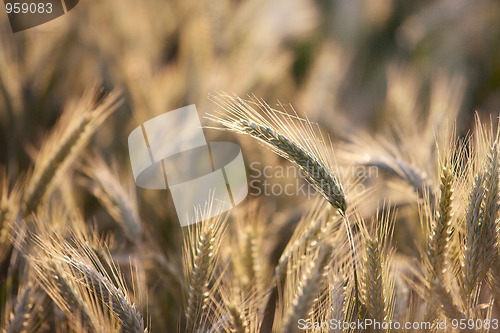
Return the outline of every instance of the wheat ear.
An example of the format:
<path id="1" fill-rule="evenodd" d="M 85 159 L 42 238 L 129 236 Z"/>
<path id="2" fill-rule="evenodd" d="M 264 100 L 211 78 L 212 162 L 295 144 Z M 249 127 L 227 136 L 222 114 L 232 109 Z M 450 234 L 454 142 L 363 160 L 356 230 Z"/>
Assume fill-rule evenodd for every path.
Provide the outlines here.
<path id="1" fill-rule="evenodd" d="M 484 184 L 483 182 L 484 174 L 481 172 L 476 175 L 470 196 L 468 210 L 466 216 L 466 241 L 464 253 L 464 259 L 462 268 L 463 282 L 465 293 L 467 296 L 471 294 L 475 286 L 479 276 L 484 275 L 479 272 L 485 269 L 481 259 L 482 251 L 481 236 L 482 216 L 483 214 L 481 209 L 484 198 Z"/>
<path id="2" fill-rule="evenodd" d="M 241 311 L 240 310 L 236 305 L 230 304 L 226 306 L 231 319 L 231 325 L 230 332 L 233 333 L 248 333 L 249 331 L 248 326 Z"/>
<path id="3" fill-rule="evenodd" d="M 35 266 L 35 270 L 38 276 L 39 281 L 42 287 L 54 302 L 66 315 L 71 321 L 75 328 L 78 327 L 87 328 L 91 327 L 96 329 L 95 322 L 93 322 L 92 309 L 80 293 L 72 278 L 63 270 L 59 262 L 55 260 L 48 260 Z"/>
<path id="4" fill-rule="evenodd" d="M 346 290 L 345 283 L 341 273 L 333 278 L 332 286 L 330 289 L 331 311 L 331 318 L 337 321 L 338 323 L 344 321 L 344 307 Z M 338 324 L 336 328 L 332 325 L 330 329 L 330 333 L 341 333 L 343 329 L 341 329 Z"/>
<path id="5" fill-rule="evenodd" d="M 285 136 L 275 131 L 268 126 L 257 124 L 251 121 L 244 120 L 240 120 L 240 124 L 247 133 L 256 138 L 276 148 L 285 157 L 293 162 L 303 170 L 305 171 L 311 184 L 317 188 L 317 189 L 330 204 L 338 210 L 343 219 L 350 246 L 353 259 L 353 274 L 355 286 L 356 302 L 357 307 L 359 308 L 359 292 L 357 271 L 356 264 L 356 252 L 350 224 L 346 214 L 347 204 L 343 189 L 338 179 L 334 174 L 329 172 L 327 168 L 313 156 Z"/>
<path id="6" fill-rule="evenodd" d="M 79 261 L 66 257 L 67 262 L 72 268 L 75 277 L 80 280 L 89 291 L 89 293 L 94 293 L 101 302 L 109 307 L 112 312 L 118 316 L 123 333 L 143 333 L 148 331 L 144 326 L 144 321 L 142 316 L 135 306 L 123 292 L 112 283 L 104 276 L 89 266 Z"/>
<path id="7" fill-rule="evenodd" d="M 197 238 L 194 239 L 195 245 L 191 244 L 186 245 L 191 248 L 192 253 L 188 257 L 188 263 L 191 267 L 187 268 L 188 272 L 187 281 L 188 279 L 187 290 L 187 302 L 185 314 L 187 322 L 186 325 L 186 332 L 193 332 L 199 323 L 200 318 L 207 305 L 209 297 L 209 293 L 208 288 L 213 272 L 221 236 L 222 228 L 219 220 L 209 220 L 204 222 L 207 225 L 202 225 L 202 229 Z"/>
<path id="8" fill-rule="evenodd" d="M 370 317 L 380 322 L 384 321 L 386 318 L 386 308 L 384 292 L 385 291 L 383 279 L 382 255 L 378 238 L 374 237 L 374 238 L 367 236 L 365 240 L 366 252 L 363 280 L 364 304 Z"/>
<path id="9" fill-rule="evenodd" d="M 69 315 L 80 319 L 84 327 L 100 327 L 101 323 L 96 322 L 96 309 L 101 305 L 110 310 L 112 315 L 117 317 L 122 332 L 133 333 L 142 333 L 146 332 L 143 319 L 135 305 L 131 303 L 127 296 L 106 277 L 83 262 L 65 256 L 61 259 L 50 259 L 42 265 L 37 265 L 36 270 L 44 288 L 55 302 Z M 94 306 L 89 299 L 96 303 Z"/>
<path id="10" fill-rule="evenodd" d="M 447 249 L 450 238 L 452 213 L 451 211 L 453 203 L 453 175 L 452 170 L 448 167 L 444 166 L 442 170 L 440 182 L 440 197 L 435 218 L 435 222 L 430 239 L 428 255 L 432 269 L 432 278 L 437 278 L 443 281 L 443 277 L 446 261 L 448 257 Z"/>
<path id="11" fill-rule="evenodd" d="M 327 244 L 323 244 L 319 250 L 318 258 L 311 265 L 300 283 L 299 289 L 290 309 L 284 321 L 283 330 L 284 332 L 289 333 L 297 332 L 298 328 L 297 323 L 300 318 L 308 318 L 308 314 L 314 303 L 321 289 L 326 278 L 327 270 L 330 262 L 332 247 Z"/>
<path id="12" fill-rule="evenodd" d="M 315 133 L 310 122 L 306 119 L 305 124 L 298 125 L 293 123 L 292 118 L 301 118 L 297 116 L 285 115 L 282 120 L 277 112 L 262 102 L 257 103 L 262 110 L 272 120 L 268 121 L 256 111 L 246 102 L 239 98 L 229 98 L 229 102 L 220 102 L 229 114 L 227 119 L 212 117 L 212 119 L 237 132 L 248 134 L 268 146 L 279 155 L 289 160 L 303 170 L 309 183 L 313 185 L 332 206 L 336 208 L 342 217 L 348 238 L 352 257 L 353 275 L 355 290 L 355 300 L 356 306 L 359 311 L 359 291 L 356 260 L 357 256 L 350 223 L 346 213 L 347 207 L 347 200 L 342 186 L 336 175 L 328 169 L 322 161 L 329 154 L 319 147 L 321 143 Z M 291 139 L 274 129 L 272 122 L 279 128 L 286 129 L 285 123 L 298 130 L 297 132 L 290 131 L 296 140 Z M 317 153 L 311 155 L 308 150 Z"/>
<path id="13" fill-rule="evenodd" d="M 482 264 L 486 269 L 480 273 L 479 279 L 483 279 L 488 269 L 495 260 L 497 251 L 497 221 L 499 206 L 499 169 L 498 144 L 495 142 L 490 149 L 484 183 L 486 191 L 484 200 L 483 215 L 483 222 L 481 233 L 482 254 L 481 258 Z"/>
<path id="14" fill-rule="evenodd" d="M 98 91 L 95 89 L 86 94 L 81 102 L 79 107 L 75 109 L 69 109 L 63 115 L 56 126 L 51 135 L 44 143 L 38 156 L 33 173 L 26 188 L 23 200 L 23 208 L 26 215 L 34 212 L 50 188 L 56 176 L 64 167 L 68 165 L 89 139 L 95 131 L 104 121 L 119 105 L 118 99 L 119 97 L 119 92 L 113 92 L 96 104 L 95 101 Z"/>
<path id="15" fill-rule="evenodd" d="M 451 295 L 437 278 L 432 282 L 431 287 L 432 291 L 429 303 L 431 303 L 431 306 L 435 307 L 434 302 L 438 302 L 440 308 L 444 315 L 450 319 L 459 319 L 463 317 L 459 309 L 455 304 Z"/>
<path id="16" fill-rule="evenodd" d="M 5 328 L 3 332 L 6 333 L 17 333 L 26 332 L 29 321 L 31 317 L 31 312 L 33 305 L 31 298 L 31 285 L 28 285 L 21 289 L 16 299 L 16 304 L 14 308 L 9 317 L 9 321 Z"/>
<path id="17" fill-rule="evenodd" d="M 123 181 L 118 178 L 118 167 L 114 161 L 109 167 L 105 160 L 96 153 L 88 162 L 88 166 L 82 168 L 82 170 L 90 179 L 84 183 L 92 194 L 100 201 L 112 217 L 121 227 L 129 241 L 136 246 L 140 245 L 143 232 L 134 185 Z"/>
<path id="18" fill-rule="evenodd" d="M 401 158 L 396 158 L 387 154 L 382 153 L 382 155 L 376 156 L 368 155 L 368 160 L 363 160 L 359 162 L 361 165 L 370 167 L 371 166 L 384 170 L 395 175 L 408 184 L 415 190 L 420 198 L 424 199 L 427 195 L 432 205 L 434 204 L 434 189 L 423 171 L 419 169 L 416 165 L 409 162 Z"/>
<path id="19" fill-rule="evenodd" d="M 258 242 L 255 228 L 250 227 L 243 231 L 242 238 L 242 245 L 240 250 L 241 256 L 241 266 L 243 270 L 242 275 L 243 283 L 246 287 L 250 287 L 257 291 L 260 291 L 260 267 L 258 263 Z"/>
<path id="20" fill-rule="evenodd" d="M 307 252 L 313 248 L 312 243 L 316 246 L 318 245 L 318 241 L 322 235 L 324 235 L 329 229 L 332 223 L 330 216 L 326 217 L 322 216 L 312 220 L 310 224 L 304 232 L 289 246 L 285 249 L 279 259 L 278 264 L 275 269 L 275 279 L 278 281 L 282 281 L 285 276 L 288 263 L 290 259 L 293 254 L 298 252 L 301 247 L 305 247 Z M 327 219 L 325 224 L 325 218 Z"/>
<path id="21" fill-rule="evenodd" d="M 273 130 L 272 128 L 242 119 L 240 123 L 244 131 L 256 138 L 278 149 L 288 159 L 294 163 L 306 173 L 311 184 L 324 196 L 327 201 L 335 207 L 344 215 L 346 211 L 347 205 L 343 189 L 337 177 L 332 173 L 321 163 L 317 159 L 294 142 L 289 139 L 285 136 Z"/>
<path id="22" fill-rule="evenodd" d="M 19 186 L 15 185 L 13 189 L 9 191 L 7 177 L 0 185 L 1 186 L 0 193 L 0 263 L 9 252 L 8 248 L 11 244 L 11 235 L 12 227 L 19 214 L 19 199 L 20 197 Z"/>

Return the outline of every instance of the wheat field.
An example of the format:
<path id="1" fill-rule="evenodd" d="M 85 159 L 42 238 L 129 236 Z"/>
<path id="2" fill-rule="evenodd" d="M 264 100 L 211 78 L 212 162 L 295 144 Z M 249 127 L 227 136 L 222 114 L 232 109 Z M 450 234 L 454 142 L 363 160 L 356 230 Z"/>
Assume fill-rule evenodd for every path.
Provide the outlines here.
<path id="1" fill-rule="evenodd" d="M 500 332 L 500 31 L 500 4 L 494 0 L 400 2 L 392 0 L 220 0 L 208 1 L 110 0 L 95 2 L 81 0 L 70 13 L 36 28 L 13 34 L 6 14 L 0 9 L 0 327 L 4 333 L 159 332 L 284 332 Z M 248 197 L 233 210 L 182 228 L 169 190 L 146 190 L 135 186 L 126 139 L 133 129 L 153 117 L 190 104 L 196 104 L 208 141 L 237 141 L 244 156 L 249 189 Z M 210 204 L 200 214 L 211 217 L 215 206 Z"/>

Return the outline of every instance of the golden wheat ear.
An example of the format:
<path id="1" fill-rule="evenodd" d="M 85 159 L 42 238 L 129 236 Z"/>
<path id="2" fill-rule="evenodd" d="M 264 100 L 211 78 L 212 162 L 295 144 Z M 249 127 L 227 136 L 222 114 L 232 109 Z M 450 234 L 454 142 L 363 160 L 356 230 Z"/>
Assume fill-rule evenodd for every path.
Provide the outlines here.
<path id="1" fill-rule="evenodd" d="M 221 214 L 212 218 L 206 219 L 196 224 L 187 226 L 185 231 L 184 244 L 184 272 L 186 281 L 185 302 L 186 332 L 194 332 L 202 328 L 207 320 L 209 309 L 209 300 L 214 291 L 210 289 L 210 284 L 217 267 L 220 246 L 228 215 L 226 214 Z M 212 204 L 205 206 L 204 211 L 197 212 L 203 216 L 211 216 L 212 209 L 216 209 Z"/>
<path id="2" fill-rule="evenodd" d="M 347 214 L 348 202 L 342 185 L 339 178 L 333 170 L 335 159 L 331 145 L 325 144 L 326 140 L 317 126 L 306 118 L 302 119 L 295 113 L 291 114 L 273 109 L 266 103 L 257 99 L 246 101 L 236 96 L 232 96 L 222 93 L 218 96 L 211 96 L 215 103 L 221 107 L 223 111 L 220 116 L 213 115 L 208 118 L 235 132 L 249 135 L 268 147 L 277 154 L 290 161 L 305 172 L 307 181 L 316 188 L 321 195 L 339 212 L 343 219 L 353 258 L 352 264 L 357 306 L 359 307 L 359 290 L 356 263 L 357 255 L 350 223 Z"/>
<path id="3" fill-rule="evenodd" d="M 299 118 L 296 114 L 292 115 L 272 109 L 269 105 L 261 101 L 246 101 L 237 97 L 222 94 L 212 99 L 223 108 L 226 113 L 220 116 L 210 116 L 209 118 L 217 122 L 226 128 L 236 132 L 249 135 L 270 148 L 276 153 L 296 165 L 306 173 L 306 178 L 331 205 L 338 209 L 341 214 L 345 214 L 347 209 L 347 199 L 339 178 L 333 171 L 334 165 L 334 158 L 331 150 L 327 147 L 321 134 L 315 125 L 308 120 Z M 252 104 L 262 112 L 260 114 Z"/>
<path id="4" fill-rule="evenodd" d="M 393 233 L 395 214 L 390 210 L 383 212 L 378 212 L 376 216 L 372 221 L 370 229 L 366 226 L 363 221 L 359 223 L 362 235 L 363 255 L 363 262 L 361 284 L 361 293 L 363 300 L 363 311 L 358 315 L 367 317 L 382 322 L 387 322 L 392 321 L 394 310 L 394 279 L 392 269 L 392 262 L 393 252 L 390 248 L 390 243 Z"/>
<path id="5" fill-rule="evenodd" d="M 115 264 L 108 262 L 103 262 L 91 247 L 89 242 L 76 232 L 68 240 L 53 232 L 43 230 L 40 234 L 31 238 L 31 250 L 27 257 L 35 273 L 37 282 L 68 319 L 73 329 L 77 331 L 88 330 L 99 332 L 127 332 L 142 333 L 146 332 L 143 318 L 136 305 L 132 301 L 121 273 Z"/>
<path id="6" fill-rule="evenodd" d="M 126 180 L 119 179 L 119 169 L 116 161 L 112 161 L 109 166 L 105 161 L 103 157 L 96 152 L 92 156 L 87 158 L 86 164 L 81 168 L 83 172 L 87 177 L 83 182 L 89 191 L 101 202 L 103 206 L 112 217 L 119 225 L 128 240 L 137 247 L 140 247 L 143 233 L 143 228 L 139 212 L 137 199 L 135 189 L 135 185 L 130 177 Z"/>
<path id="7" fill-rule="evenodd" d="M 26 216 L 35 211 L 45 196 L 50 191 L 55 179 L 60 172 L 71 163 L 100 125 L 108 118 L 110 114 L 116 110 L 120 104 L 119 98 L 120 94 L 118 91 L 114 91 L 100 98 L 102 93 L 96 84 L 95 87 L 88 90 L 80 101 L 75 105 L 68 105 L 66 109 L 51 133 L 44 141 L 35 162 L 35 166 L 27 184 L 22 201 L 23 209 Z"/>

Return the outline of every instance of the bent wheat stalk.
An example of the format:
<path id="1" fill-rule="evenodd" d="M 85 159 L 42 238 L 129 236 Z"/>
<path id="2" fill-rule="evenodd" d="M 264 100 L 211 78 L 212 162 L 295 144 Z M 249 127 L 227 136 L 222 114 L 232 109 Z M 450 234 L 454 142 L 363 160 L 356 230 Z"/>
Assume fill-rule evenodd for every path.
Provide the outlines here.
<path id="1" fill-rule="evenodd" d="M 306 178 L 331 205 L 337 209 L 343 220 L 351 250 L 355 291 L 355 297 L 356 305 L 359 311 L 359 294 L 358 277 L 356 263 L 356 251 L 350 223 L 347 214 L 347 202 L 345 193 L 338 177 L 326 167 L 326 163 L 322 162 L 328 154 L 322 148 L 314 147 L 315 143 L 322 145 L 316 136 L 311 123 L 306 119 L 299 125 L 293 123 L 292 118 L 298 118 L 298 116 L 284 115 L 280 118 L 279 112 L 272 109 L 266 104 L 262 102 L 258 104 L 262 111 L 270 118 L 270 123 L 245 101 L 236 97 L 225 96 L 229 101 L 218 101 L 228 114 L 225 119 L 212 115 L 211 119 L 234 131 L 249 135 L 271 148 L 274 152 L 293 163 L 305 172 Z M 293 140 L 272 127 L 272 122 L 285 129 L 287 124 L 297 132 L 292 132 L 292 136 L 296 136 L 300 140 Z M 302 146 L 307 147 L 318 155 L 317 157 Z M 302 141 L 303 145 L 297 143 Z M 262 123 L 257 122 L 259 119 Z"/>

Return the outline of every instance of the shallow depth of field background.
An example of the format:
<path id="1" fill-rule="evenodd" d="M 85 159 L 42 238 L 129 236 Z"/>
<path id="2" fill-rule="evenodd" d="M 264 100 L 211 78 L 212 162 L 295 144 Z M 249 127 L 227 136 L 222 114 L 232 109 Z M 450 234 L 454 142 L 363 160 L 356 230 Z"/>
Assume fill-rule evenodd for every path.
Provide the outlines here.
<path id="1" fill-rule="evenodd" d="M 465 137 L 471 128 L 475 110 L 483 120 L 495 119 L 500 111 L 500 2 L 493 0 L 398 1 L 394 0 L 223 0 L 203 1 L 115 0 L 95 1 L 81 0 L 75 9 L 50 23 L 16 34 L 11 33 L 5 12 L 0 12 L 0 169 L 14 179 L 25 177 L 32 164 L 32 157 L 66 106 L 78 99 L 98 80 L 106 90 L 121 88 L 124 102 L 96 133 L 82 156 L 103 155 L 108 163 L 116 162 L 121 179 L 132 181 L 127 144 L 127 134 L 141 123 L 157 115 L 190 104 L 196 104 L 201 117 L 218 109 L 207 95 L 221 91 L 244 97 L 254 95 L 275 106 L 280 102 L 315 122 L 329 135 L 335 147 L 356 138 L 380 138 L 396 145 L 400 153 L 435 180 L 434 161 L 429 157 L 434 149 L 432 127 L 456 122 L 458 136 Z M 182 245 L 181 229 L 168 191 L 138 191 L 139 207 L 145 232 L 145 242 L 152 251 L 178 258 Z M 274 231 L 268 235 L 278 250 L 291 233 L 291 228 L 312 204 L 299 195 L 270 195 L 263 198 L 262 209 Z M 148 293 L 155 303 L 141 304 L 154 332 L 177 331 L 181 311 L 160 273 L 151 268 Z M 100 203 L 84 187 L 78 161 L 67 177 L 76 203 L 88 221 L 96 223 L 103 234 L 115 232 L 117 227 Z M 417 212 L 416 199 L 401 206 L 393 242 L 401 255 L 417 256 L 418 220 L 410 218 Z M 287 168 L 290 164 L 251 140 L 211 129 L 206 129 L 208 141 L 228 140 L 240 142 L 247 164 Z M 377 187 L 363 211 L 370 215 L 381 201 L 398 202 L 402 194 L 384 188 L 382 176 L 378 175 L 368 183 Z M 273 175 L 271 183 L 287 184 L 296 180 Z M 347 154 L 339 154 L 339 164 L 350 167 Z M 271 251 L 270 262 L 276 261 L 280 250 Z M 251 195 L 242 205 L 248 205 L 257 199 Z M 248 167 L 249 177 L 257 172 Z M 120 245 L 120 232 L 115 233 Z"/>

